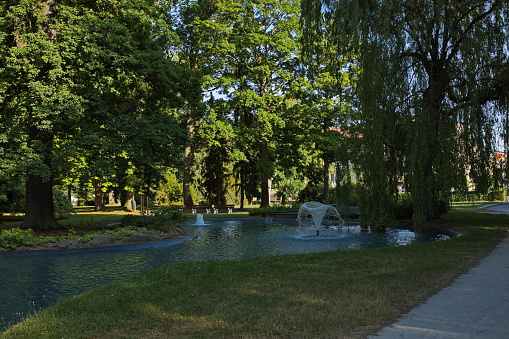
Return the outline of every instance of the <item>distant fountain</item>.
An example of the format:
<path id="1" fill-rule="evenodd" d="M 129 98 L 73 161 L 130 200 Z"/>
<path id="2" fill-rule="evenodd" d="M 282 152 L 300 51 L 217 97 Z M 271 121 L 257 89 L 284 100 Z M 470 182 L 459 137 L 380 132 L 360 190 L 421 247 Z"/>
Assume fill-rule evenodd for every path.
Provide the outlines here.
<path id="1" fill-rule="evenodd" d="M 340 227 L 344 225 L 344 221 L 335 207 L 331 205 L 328 205 L 317 202 L 309 202 L 302 204 L 299 210 L 297 218 L 300 227 L 310 227 L 316 229 L 316 236 L 320 236 L 320 230 L 323 228 Z"/>
<path id="2" fill-rule="evenodd" d="M 197 216 L 196 220 L 195 225 L 200 226 L 201 226 L 205 225 L 204 218 L 202 214 L 197 214 Z"/>

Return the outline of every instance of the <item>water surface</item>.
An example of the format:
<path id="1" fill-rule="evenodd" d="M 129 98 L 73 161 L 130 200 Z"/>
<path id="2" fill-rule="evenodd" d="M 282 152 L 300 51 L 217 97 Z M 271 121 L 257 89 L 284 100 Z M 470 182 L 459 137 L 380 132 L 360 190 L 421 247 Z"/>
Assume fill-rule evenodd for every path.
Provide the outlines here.
<path id="1" fill-rule="evenodd" d="M 12 252 L 0 253 L 0 332 L 30 314 L 44 308 L 60 299 L 80 294 L 90 289 L 128 276 L 176 262 L 206 260 L 241 260 L 255 257 L 339 250 L 347 250 L 376 247 L 405 245 L 436 240 L 444 237 L 436 234 L 419 234 L 406 230 L 390 230 L 386 232 L 361 232 L 358 226 L 344 227 L 340 230 L 324 230 L 318 238 L 313 230 L 298 230 L 295 221 L 278 220 L 268 223 L 258 220 L 239 219 L 228 221 L 214 219 L 201 226 L 197 226 L 190 223 L 186 228 L 189 235 L 182 238 L 141 244 L 70 250 L 54 250 L 31 252 Z"/>

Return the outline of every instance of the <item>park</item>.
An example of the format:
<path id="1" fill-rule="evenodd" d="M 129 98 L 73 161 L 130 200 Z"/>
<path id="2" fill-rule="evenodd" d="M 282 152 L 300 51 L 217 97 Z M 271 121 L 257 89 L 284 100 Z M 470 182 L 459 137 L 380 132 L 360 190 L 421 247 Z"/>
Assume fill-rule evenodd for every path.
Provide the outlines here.
<path id="1" fill-rule="evenodd" d="M 508 35 L 506 29 L 507 1 L 424 1 L 418 4 L 404 1 L 314 0 L 197 0 L 193 1 L 69 0 L 7 0 L 0 4 L 0 262 L 5 301 L 0 309 L 0 333 L 7 338 L 100 337 L 129 337 L 362 338 L 377 333 L 479 264 L 505 241 L 509 227 L 504 209 L 508 200 Z"/>

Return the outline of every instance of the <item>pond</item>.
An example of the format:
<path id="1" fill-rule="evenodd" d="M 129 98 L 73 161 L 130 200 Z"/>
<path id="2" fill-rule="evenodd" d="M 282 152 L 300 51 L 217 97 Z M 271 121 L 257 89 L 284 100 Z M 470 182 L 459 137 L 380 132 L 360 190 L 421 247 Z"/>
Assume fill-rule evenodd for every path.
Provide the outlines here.
<path id="1" fill-rule="evenodd" d="M 79 294 L 108 282 L 119 280 L 128 276 L 176 262 L 207 260 L 239 260 L 264 256 L 369 248 L 373 247 L 396 246 L 445 239 L 446 235 L 434 233 L 425 233 L 419 234 L 403 229 L 393 229 L 386 232 L 362 232 L 357 224 L 325 232 L 319 238 L 311 232 L 299 231 L 294 220 L 277 219 L 270 222 L 262 220 L 245 219 L 223 220 L 206 220 L 206 225 L 200 226 L 190 223 L 185 227 L 189 235 L 184 238 L 139 244 L 70 250 L 26 251 L 0 253 L 0 268 L 1 276 L 0 285 L 0 333 L 8 327 L 36 311 L 43 309 L 58 300 Z"/>

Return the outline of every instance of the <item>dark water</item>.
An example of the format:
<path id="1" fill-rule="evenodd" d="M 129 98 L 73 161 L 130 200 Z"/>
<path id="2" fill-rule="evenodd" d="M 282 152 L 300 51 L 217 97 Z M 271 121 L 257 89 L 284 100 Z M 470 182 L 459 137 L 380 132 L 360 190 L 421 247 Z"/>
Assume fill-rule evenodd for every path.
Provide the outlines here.
<path id="1" fill-rule="evenodd" d="M 230 221 L 206 221 L 206 225 L 198 226 L 190 224 L 187 228 L 189 236 L 180 239 L 140 244 L 73 250 L 60 250 L 29 252 L 14 252 L 0 253 L 0 332 L 29 315 L 61 299 L 76 295 L 111 281 L 119 280 L 128 276 L 168 264 L 183 261 L 214 260 L 238 260 L 256 257 L 277 255 L 390 246 L 396 246 L 443 239 L 443 236 L 435 234 L 418 234 L 405 230 L 390 230 L 386 232 L 361 232 L 359 227 L 344 227 L 340 230 L 323 230 L 318 238 L 314 230 L 298 230 L 295 221 L 264 222 L 243 219 Z"/>

